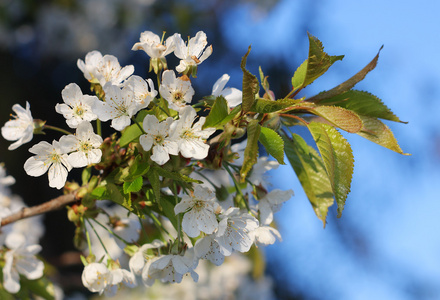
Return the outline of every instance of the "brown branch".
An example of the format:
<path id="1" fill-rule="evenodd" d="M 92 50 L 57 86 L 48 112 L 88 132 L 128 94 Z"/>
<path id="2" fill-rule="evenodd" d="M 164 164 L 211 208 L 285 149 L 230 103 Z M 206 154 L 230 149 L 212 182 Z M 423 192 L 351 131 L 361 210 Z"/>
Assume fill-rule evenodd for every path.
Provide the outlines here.
<path id="1" fill-rule="evenodd" d="M 3 226 L 25 218 L 31 217 L 51 211 L 57 210 L 65 206 L 70 203 L 77 201 L 74 193 L 63 195 L 36 206 L 30 207 L 24 207 L 19 211 L 11 215 L 1 219 L 1 226 Z"/>

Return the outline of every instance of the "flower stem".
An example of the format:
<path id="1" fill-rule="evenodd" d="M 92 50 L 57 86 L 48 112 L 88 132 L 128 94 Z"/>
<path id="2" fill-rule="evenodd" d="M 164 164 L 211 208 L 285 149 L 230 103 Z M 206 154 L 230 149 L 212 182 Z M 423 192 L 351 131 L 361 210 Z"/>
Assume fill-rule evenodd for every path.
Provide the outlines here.
<path id="1" fill-rule="evenodd" d="M 242 197 L 244 203 L 248 212 L 251 212 L 249 205 L 245 199 L 245 198 L 234 175 L 232 173 L 227 164 L 223 164 L 223 165 L 225 169 L 228 173 L 232 179 L 234 183 L 234 185 L 237 191 Z"/>
<path id="2" fill-rule="evenodd" d="M 92 219 L 92 220 L 106 230 L 112 235 L 113 235 L 121 241 L 127 245 L 131 244 L 124 239 L 115 233 L 107 227 L 105 226 L 95 219 Z"/>
<path id="3" fill-rule="evenodd" d="M 110 259 L 111 259 L 111 257 L 108 252 L 104 244 L 99 235 L 92 224 L 91 223 L 87 217 L 86 219 L 87 223 L 89 224 L 97 237 L 105 252 Z M 87 229 L 86 230 L 87 232 Z"/>
<path id="4" fill-rule="evenodd" d="M 155 225 L 159 230 L 159 231 L 162 230 L 173 240 L 174 240 L 174 237 L 165 229 L 163 225 L 153 213 L 149 210 L 145 208 L 144 209 L 144 210 L 149 217 L 153 220 L 153 222 Z"/>
<path id="5" fill-rule="evenodd" d="M 177 214 L 177 225 L 178 241 L 180 241 L 182 236 L 181 231 L 181 223 L 180 214 Z M 173 182 L 173 192 L 175 200 L 175 204 L 177 205 L 178 204 L 177 189 L 176 184 L 177 183 Z"/>
<path id="6" fill-rule="evenodd" d="M 96 121 L 97 134 L 102 137 L 101 122 L 98 118 Z"/>
<path id="7" fill-rule="evenodd" d="M 91 246 L 91 242 L 89 233 L 86 227 L 84 225 L 85 231 L 86 237 L 89 251 L 89 255 L 92 254 L 93 254 L 92 248 Z M 81 217 L 81 222 L 84 224 L 84 219 L 85 218 Z"/>
<path id="8" fill-rule="evenodd" d="M 61 128 L 45 124 L 45 125 L 42 126 L 42 130 L 46 129 L 50 129 L 56 131 L 69 135 L 72 135 L 72 133 L 68 131 Z"/>

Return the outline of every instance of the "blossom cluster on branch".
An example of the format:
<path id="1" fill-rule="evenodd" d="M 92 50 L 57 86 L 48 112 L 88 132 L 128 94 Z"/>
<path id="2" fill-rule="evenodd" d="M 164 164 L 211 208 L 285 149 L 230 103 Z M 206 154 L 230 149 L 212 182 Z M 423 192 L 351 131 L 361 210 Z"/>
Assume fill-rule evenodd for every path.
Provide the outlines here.
<path id="1" fill-rule="evenodd" d="M 324 73 L 336 61 L 341 60 L 343 56 L 329 56 L 315 37 L 309 36 L 310 45 L 309 56 L 292 77 L 292 92 L 277 101 L 260 67 L 260 80 L 265 93 L 260 97 L 260 81 L 246 69 L 246 61 L 251 48 L 242 59 L 243 89 L 225 88 L 230 76 L 225 74 L 214 83 L 211 94 L 196 101 L 192 81 L 196 80 L 198 67 L 212 54 L 213 47 L 208 45 L 206 34 L 202 30 L 186 42 L 177 33 L 165 39 L 146 30 L 131 50 L 144 50 L 150 58 L 148 69 L 156 75 L 155 81 L 134 75 L 134 66 L 121 66 L 116 57 L 93 51 L 77 64 L 95 95 L 84 94 L 76 83 L 68 84 L 61 93 L 62 103 L 56 104 L 55 111 L 63 116 L 69 129 L 56 128 L 32 117 L 29 102 L 24 108 L 17 104 L 13 106 L 15 116 L 2 127 L 2 136 L 12 142 L 10 151 L 31 141 L 33 135 L 49 130 L 59 131 L 62 135 L 58 140 L 40 142 L 29 149 L 32 154 L 24 163 L 24 169 L 29 176 L 40 176 L 48 172 L 49 186 L 74 195 L 66 216 L 76 225 L 74 243 L 84 253 L 82 283 L 92 292 L 113 296 L 121 289 L 134 287 L 141 283 L 150 288 L 157 280 L 163 283 L 180 283 L 186 275 L 198 282 L 197 267 L 202 260 L 220 267 L 233 253 L 246 253 L 258 246 L 270 245 L 281 239 L 281 235 L 274 225 L 274 215 L 293 194 L 293 190 L 270 189 L 266 173 L 284 163 L 285 154 L 297 174 L 318 217 L 324 224 L 329 206 L 336 200 L 340 214 L 350 188 L 353 160 L 350 145 L 335 128 L 358 134 L 395 151 L 403 154 L 389 129 L 377 118 L 401 121 L 374 95 L 351 89 L 375 66 L 378 56 L 356 75 L 340 86 L 311 98 L 294 98 L 302 89 Z M 20 291 L 19 273 L 31 280 L 43 277 L 43 263 L 34 256 L 41 247 L 19 234 L 5 235 L 3 258 L 3 286 L 10 294 Z M 319 153 L 294 132 L 295 126 L 307 126 L 315 140 Z M 83 168 L 81 183 L 67 181 L 72 168 Z M 173 53 L 180 60 L 174 71 L 167 65 L 166 56 Z M 105 121 L 117 132 L 103 138 L 101 129 Z M 9 215 L 8 205 L 2 205 L 1 217 Z M 267 154 L 260 155 L 259 143 Z M 2 180 L 9 183 L 5 174 Z"/>

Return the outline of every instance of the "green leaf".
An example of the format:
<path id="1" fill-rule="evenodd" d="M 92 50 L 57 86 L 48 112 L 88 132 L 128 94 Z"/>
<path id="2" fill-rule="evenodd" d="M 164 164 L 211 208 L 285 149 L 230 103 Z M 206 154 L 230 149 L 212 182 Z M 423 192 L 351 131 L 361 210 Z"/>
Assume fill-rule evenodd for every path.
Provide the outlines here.
<path id="1" fill-rule="evenodd" d="M 206 118 L 203 128 L 213 127 L 217 127 L 229 114 L 229 109 L 227 101 L 223 96 L 218 96 L 220 97 L 217 97 L 210 111 L 210 112 Z"/>
<path id="2" fill-rule="evenodd" d="M 169 109 L 168 105 L 168 101 L 167 101 L 161 97 L 162 98 L 157 99 L 157 98 L 154 100 L 155 106 L 152 111 L 159 121 L 160 122 L 164 120 L 170 116 L 173 117 L 177 116 L 178 112 L 171 109 Z"/>
<path id="3" fill-rule="evenodd" d="M 335 105 L 353 111 L 359 115 L 361 115 L 376 118 L 384 119 L 397 122 L 403 122 L 377 97 L 367 92 L 363 91 L 353 90 L 348 91 L 331 98 L 323 100 L 318 104 L 323 105 Z"/>
<path id="4" fill-rule="evenodd" d="M 96 199 L 101 200 L 107 199 L 109 198 L 109 194 L 107 190 L 107 186 L 106 185 L 102 185 L 97 187 L 91 192 L 91 196 Z"/>
<path id="5" fill-rule="evenodd" d="M 124 182 L 123 187 L 124 194 L 128 194 L 134 192 L 134 193 L 139 192 L 142 188 L 143 183 L 143 179 L 142 176 L 138 176 L 140 177 L 137 177 L 133 180 Z"/>
<path id="6" fill-rule="evenodd" d="M 331 183 L 328 176 L 322 161 L 317 152 L 310 146 L 298 135 L 292 133 L 292 139 L 284 135 L 283 136 L 285 147 L 285 153 L 301 184 L 315 212 L 315 213 L 325 226 L 328 209 L 334 202 Z"/>
<path id="7" fill-rule="evenodd" d="M 361 116 L 363 122 L 363 126 L 362 131 L 358 132 L 357 134 L 377 144 L 403 155 L 410 155 L 409 153 L 404 153 L 398 144 L 392 132 L 384 123 L 377 119 L 365 116 Z"/>
<path id="8" fill-rule="evenodd" d="M 244 153 L 244 159 L 242 167 L 240 173 L 241 180 L 243 183 L 248 173 L 252 168 L 257 161 L 258 153 L 258 142 L 261 130 L 261 126 L 259 124 L 257 120 L 252 120 L 248 123 L 247 130 L 247 142 Z"/>
<path id="9" fill-rule="evenodd" d="M 196 183 L 200 184 L 203 183 L 202 181 L 194 179 L 181 173 L 168 171 L 167 169 L 159 167 L 153 167 L 151 168 L 161 176 L 163 177 L 172 179 L 178 181 L 189 183 Z"/>
<path id="10" fill-rule="evenodd" d="M 309 50 L 308 59 L 301 64 L 295 72 L 292 78 L 292 85 L 294 90 L 297 90 L 306 86 L 312 83 L 315 79 L 319 77 L 326 72 L 333 63 L 339 60 L 342 60 L 344 56 L 330 56 L 324 52 L 324 48 L 321 42 L 315 37 L 309 34 L 308 33 L 309 41 Z"/>
<path id="11" fill-rule="evenodd" d="M 41 277 L 40 279 L 34 280 L 30 280 L 23 276 L 21 276 L 20 279 L 21 289 L 22 291 L 27 289 L 33 293 L 33 297 L 37 295 L 44 299 L 50 300 L 55 299 L 54 290 L 53 284 L 45 277 Z"/>
<path id="12" fill-rule="evenodd" d="M 350 189 L 354 165 L 354 160 L 351 148 L 349 144 L 346 140 L 336 129 L 329 125 L 315 122 L 310 122 L 308 127 L 317 145 L 320 154 L 324 162 L 324 165 L 330 180 L 332 188 L 338 207 L 338 217 L 340 217 L 345 204 L 346 199 Z"/>
<path id="13" fill-rule="evenodd" d="M 307 71 L 308 59 L 306 59 L 297 69 L 294 74 L 291 81 L 292 81 L 292 86 L 294 91 L 298 90 L 298 89 L 303 87 L 306 80 Z"/>
<path id="14" fill-rule="evenodd" d="M 85 185 L 90 180 L 92 168 L 91 167 L 87 167 L 86 169 L 85 167 L 82 173 L 82 185 Z"/>
<path id="15" fill-rule="evenodd" d="M 336 106 L 317 106 L 309 109 L 310 112 L 322 117 L 328 121 L 335 126 L 341 128 L 341 129 L 351 133 L 355 133 L 359 132 L 362 128 L 363 124 L 362 123 L 362 119 L 355 113 L 349 110 Z"/>
<path id="16" fill-rule="evenodd" d="M 131 199 L 129 198 L 124 197 L 123 193 L 119 187 L 112 183 L 107 183 L 107 191 L 109 195 L 110 196 L 108 200 L 109 200 L 123 206 L 129 210 L 134 210 L 131 206 Z"/>
<path id="17" fill-rule="evenodd" d="M 232 110 L 229 114 L 219 125 L 223 125 L 227 123 L 233 119 L 242 109 L 241 104 L 232 109 Z"/>
<path id="18" fill-rule="evenodd" d="M 161 185 L 158 172 L 157 171 L 156 172 L 157 168 L 150 168 L 150 169 L 147 174 L 148 180 L 149 180 L 152 187 L 153 192 L 155 197 L 155 199 L 159 206 L 160 206 L 161 193 L 160 191 Z"/>
<path id="19" fill-rule="evenodd" d="M 129 175 L 125 178 L 129 180 L 136 178 L 136 177 L 145 175 L 148 171 L 150 167 L 150 166 L 147 160 L 146 162 L 142 156 L 143 155 L 137 155 L 134 162 L 132 164 L 129 169 Z"/>
<path id="20" fill-rule="evenodd" d="M 269 94 L 270 89 L 268 81 L 268 76 L 264 76 L 264 74 L 260 65 L 259 69 L 259 73 L 260 77 L 261 85 L 267 94 L 268 92 Z"/>
<path id="21" fill-rule="evenodd" d="M 259 98 L 255 100 L 254 104 L 250 110 L 250 111 L 260 113 L 270 113 L 274 112 L 290 107 L 294 106 L 298 104 L 303 100 L 301 99 L 290 99 L 288 98 L 282 99 L 275 101 L 267 99 L 261 98 Z"/>
<path id="22" fill-rule="evenodd" d="M 382 50 L 383 46 L 382 46 L 377 54 L 370 63 L 367 64 L 363 69 L 346 81 L 337 86 L 330 90 L 322 92 L 306 100 L 310 102 L 318 103 L 323 100 L 336 96 L 351 89 L 359 82 L 364 79 L 367 74 L 376 67 L 379 56 L 380 51 Z"/>
<path id="23" fill-rule="evenodd" d="M 144 134 L 143 133 L 137 124 L 133 124 L 124 129 L 124 130 L 121 136 L 119 143 L 121 147 L 125 147 L 131 142 L 137 139 L 140 135 Z"/>
<path id="24" fill-rule="evenodd" d="M 178 229 L 178 220 L 176 215 L 174 211 L 175 204 L 175 200 L 176 201 L 174 196 L 162 196 L 163 199 L 162 203 L 161 201 L 163 214 L 168 218 L 173 225 L 176 230 Z"/>
<path id="25" fill-rule="evenodd" d="M 284 161 L 284 142 L 282 138 L 273 130 L 269 128 L 265 127 L 261 127 L 261 131 L 260 133 L 259 140 L 263 145 L 269 154 L 273 156 L 280 164 L 285 164 Z"/>
<path id="26" fill-rule="evenodd" d="M 242 59 L 241 64 L 241 68 L 243 73 L 242 102 L 242 110 L 245 112 L 249 111 L 252 107 L 254 103 L 255 99 L 255 95 L 259 92 L 259 84 L 258 79 L 245 68 L 246 66 L 247 57 L 250 52 L 251 48 L 249 45 L 248 51 Z"/>

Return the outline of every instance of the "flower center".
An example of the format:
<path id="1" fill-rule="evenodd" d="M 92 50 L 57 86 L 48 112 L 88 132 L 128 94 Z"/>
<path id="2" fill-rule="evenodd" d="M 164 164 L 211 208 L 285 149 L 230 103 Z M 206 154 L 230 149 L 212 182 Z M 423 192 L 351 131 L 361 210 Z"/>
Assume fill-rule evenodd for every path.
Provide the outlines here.
<path id="1" fill-rule="evenodd" d="M 92 145 L 87 142 L 84 142 L 80 144 L 80 149 L 82 152 L 86 152 L 87 153 L 91 148 L 92 150 Z"/>
<path id="2" fill-rule="evenodd" d="M 174 92 L 173 96 L 174 102 L 183 103 L 185 103 L 184 96 L 182 92 L 181 91 L 177 91 L 175 92 Z"/>
<path id="3" fill-rule="evenodd" d="M 186 130 L 182 133 L 180 137 L 183 139 L 189 140 L 187 139 L 193 139 L 197 138 L 197 137 L 191 129 L 187 129 L 189 130 Z"/>
<path id="4" fill-rule="evenodd" d="M 80 106 L 79 105 L 76 109 L 75 114 L 80 117 L 84 114 L 84 109 Z"/>
<path id="5" fill-rule="evenodd" d="M 162 145 L 164 142 L 164 137 L 160 135 L 158 135 L 154 137 L 154 141 L 155 145 Z"/>

